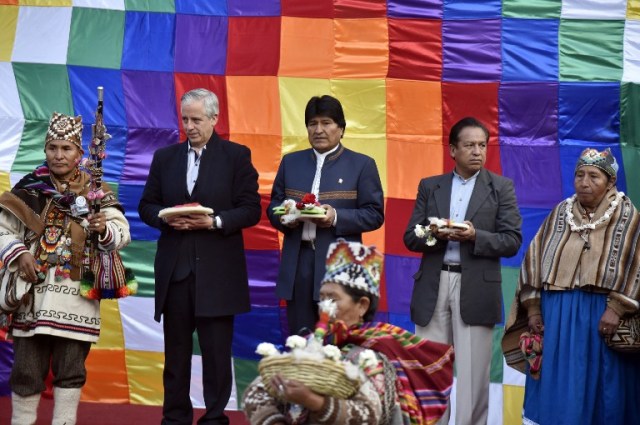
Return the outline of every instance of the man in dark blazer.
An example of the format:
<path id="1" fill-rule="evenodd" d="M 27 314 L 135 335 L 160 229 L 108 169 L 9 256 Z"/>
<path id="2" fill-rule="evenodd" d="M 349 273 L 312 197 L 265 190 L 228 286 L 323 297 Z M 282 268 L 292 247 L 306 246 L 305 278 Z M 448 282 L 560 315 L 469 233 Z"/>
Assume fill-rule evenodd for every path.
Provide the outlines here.
<path id="1" fill-rule="evenodd" d="M 419 185 L 415 207 L 404 236 L 405 246 L 412 251 L 423 253 L 420 268 L 414 276 L 415 282 L 411 302 L 411 318 L 416 325 L 416 334 L 431 340 L 454 345 L 457 375 L 456 392 L 456 424 L 480 425 L 487 424 L 489 384 L 493 326 L 502 320 L 500 258 L 514 256 L 522 244 L 521 225 L 522 221 L 517 204 L 512 180 L 484 170 L 489 137 L 487 128 L 475 118 L 468 117 L 461 120 L 452 127 L 449 138 L 451 156 L 456 164 L 453 172 L 423 179 Z M 468 224 L 469 229 L 434 231 L 435 245 L 427 244 L 426 239 L 417 236 L 414 229 L 417 224 L 428 226 L 430 216 Z M 449 409 L 439 423 L 446 424 L 449 419 Z"/>
<path id="2" fill-rule="evenodd" d="M 261 212 L 260 197 L 258 193 L 258 174 L 251 162 L 251 153 L 247 147 L 219 138 L 214 129 L 218 117 L 219 105 L 216 95 L 206 89 L 196 89 L 184 94 L 181 100 L 181 111 L 183 126 L 188 138 L 187 142 L 162 148 L 155 152 L 138 210 L 141 218 L 147 225 L 160 229 L 155 262 L 155 321 L 163 320 L 165 346 L 163 424 L 192 424 L 193 410 L 189 395 L 191 374 L 192 334 L 196 329 L 202 354 L 203 376 L 203 390 L 206 412 L 199 420 L 198 424 L 229 424 L 223 412 L 232 391 L 232 372 L 231 355 L 234 315 L 250 311 L 248 280 L 242 230 L 259 222 Z M 158 218 L 159 210 L 189 203 L 197 203 L 214 210 L 213 215 L 199 214 L 169 216 L 166 220 Z"/>
<path id="3" fill-rule="evenodd" d="M 288 154 L 283 157 L 273 185 L 271 200 L 267 213 L 272 225 L 284 234 L 284 241 L 276 288 L 276 296 L 287 300 L 287 316 L 290 333 L 296 334 L 305 328 L 312 330 L 318 318 L 317 304 L 320 283 L 325 271 L 325 260 L 329 245 L 339 237 L 349 241 L 362 241 L 362 233 L 378 229 L 384 221 L 384 196 L 378 171 L 374 160 L 368 156 L 346 149 L 340 142 L 346 127 L 342 106 L 336 98 L 326 95 L 311 98 L 305 109 L 305 123 L 312 148 Z M 326 211 L 326 215 L 316 219 L 283 224 L 280 216 L 274 214 L 273 209 L 287 199 L 300 201 L 306 193 L 313 193 Z"/>

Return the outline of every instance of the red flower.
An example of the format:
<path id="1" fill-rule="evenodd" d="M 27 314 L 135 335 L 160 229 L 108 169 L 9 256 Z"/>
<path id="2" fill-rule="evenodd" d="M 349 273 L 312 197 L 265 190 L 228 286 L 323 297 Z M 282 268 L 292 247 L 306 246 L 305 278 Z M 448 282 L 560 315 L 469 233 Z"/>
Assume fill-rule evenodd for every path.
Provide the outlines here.
<path id="1" fill-rule="evenodd" d="M 305 208 L 305 205 L 309 204 L 318 205 L 320 204 L 316 201 L 316 196 L 312 193 L 306 193 L 302 198 L 300 202 L 296 203 L 296 208 L 300 210 Z"/>

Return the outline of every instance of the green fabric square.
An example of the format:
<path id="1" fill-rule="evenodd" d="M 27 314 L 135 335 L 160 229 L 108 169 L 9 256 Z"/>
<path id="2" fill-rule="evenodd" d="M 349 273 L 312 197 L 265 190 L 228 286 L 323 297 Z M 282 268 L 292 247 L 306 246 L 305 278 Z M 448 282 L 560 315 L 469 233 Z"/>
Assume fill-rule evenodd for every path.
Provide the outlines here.
<path id="1" fill-rule="evenodd" d="M 105 68 L 120 69 L 123 46 L 125 11 L 84 8 L 73 8 L 67 58 L 68 64 Z"/>
<path id="2" fill-rule="evenodd" d="M 154 297 L 154 289 L 155 285 L 154 274 L 154 263 L 156 248 L 156 241 L 137 241 L 133 240 L 130 244 L 121 251 L 121 256 L 126 267 L 130 267 L 134 272 L 138 285 L 138 291 L 136 296 L 149 297 Z"/>
<path id="3" fill-rule="evenodd" d="M 135 11 L 158 12 L 175 13 L 175 4 L 174 0 L 125 0 L 125 9 L 129 11 Z"/>
<path id="4" fill-rule="evenodd" d="M 490 382 L 502 384 L 503 380 L 503 355 L 501 347 L 501 343 L 502 337 L 504 333 L 504 328 L 501 326 L 496 326 L 493 330 L 493 344 L 492 357 L 490 367 Z"/>
<path id="5" fill-rule="evenodd" d="M 559 37 L 559 43 L 560 81 L 618 81 L 622 78 L 623 64 L 623 43 L 624 21 L 620 20 L 603 21 L 599 20 L 572 20 L 562 19 L 560 24 Z"/>
<path id="6" fill-rule="evenodd" d="M 54 111 L 69 115 L 73 114 L 74 110 L 67 70 L 65 65 L 25 63 L 12 63 L 25 120 L 40 120 L 48 122 Z M 43 136 L 41 142 L 45 141 Z"/>
<path id="7" fill-rule="evenodd" d="M 503 0 L 502 9 L 504 17 L 517 18 L 541 19 L 544 18 L 559 18 L 561 14 L 561 0 Z"/>
<path id="8" fill-rule="evenodd" d="M 630 146 L 622 146 L 621 149 L 625 174 L 626 178 L 627 188 L 625 192 L 636 206 L 640 206 L 640 186 L 638 183 L 640 180 L 640 167 L 637 165 L 640 164 L 640 147 Z"/>
<path id="9" fill-rule="evenodd" d="M 234 364 L 234 371 L 238 403 L 238 407 L 242 408 L 243 395 L 246 389 L 249 385 L 258 375 L 258 362 L 253 360 L 240 359 L 235 356 L 233 360 Z"/>
<path id="10" fill-rule="evenodd" d="M 620 138 L 621 146 L 634 147 L 640 147 L 640 84 L 632 83 L 624 83 L 621 85 L 620 116 Z M 629 180 L 637 183 L 639 180 Z"/>
<path id="11" fill-rule="evenodd" d="M 45 159 L 44 146 L 45 137 L 48 127 L 48 121 L 43 121 L 25 120 L 23 132 L 20 144 L 14 161 L 11 168 L 11 172 L 15 173 L 26 174 L 32 172 L 35 168 L 43 163 Z"/>

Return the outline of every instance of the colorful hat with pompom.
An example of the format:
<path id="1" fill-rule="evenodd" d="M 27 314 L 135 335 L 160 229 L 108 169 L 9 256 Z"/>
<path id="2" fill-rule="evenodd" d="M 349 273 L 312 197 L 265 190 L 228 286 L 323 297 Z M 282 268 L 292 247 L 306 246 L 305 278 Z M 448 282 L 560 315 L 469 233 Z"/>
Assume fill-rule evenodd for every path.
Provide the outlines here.
<path id="1" fill-rule="evenodd" d="M 369 247 L 358 242 L 348 242 L 343 239 L 338 239 L 338 241 L 333 243 L 329 246 L 326 262 L 326 270 L 325 275 L 321 283 L 336 283 L 362 290 L 379 298 L 380 294 L 379 290 L 383 261 L 383 255 L 373 246 Z"/>

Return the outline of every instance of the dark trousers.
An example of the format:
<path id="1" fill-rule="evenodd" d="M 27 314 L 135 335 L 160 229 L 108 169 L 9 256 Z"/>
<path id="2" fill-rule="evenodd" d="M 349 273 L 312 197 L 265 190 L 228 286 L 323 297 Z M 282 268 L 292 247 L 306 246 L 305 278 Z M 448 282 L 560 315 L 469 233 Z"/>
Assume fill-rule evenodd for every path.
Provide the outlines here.
<path id="1" fill-rule="evenodd" d="M 287 316 L 290 334 L 297 334 L 304 333 L 305 328 L 312 332 L 314 329 L 319 317 L 317 303 L 314 299 L 314 277 L 315 251 L 311 248 L 303 244 L 299 254 L 292 300 L 287 300 Z"/>
<path id="2" fill-rule="evenodd" d="M 31 337 L 14 337 L 13 347 L 14 353 L 14 361 L 10 378 L 10 386 L 13 392 L 24 397 L 40 393 L 46 389 L 45 380 L 51 368 L 54 377 L 52 385 L 62 388 L 82 388 L 86 381 L 86 374 L 85 361 L 91 348 L 91 343 L 67 338 L 48 335 L 35 335 Z"/>
<path id="3" fill-rule="evenodd" d="M 193 334 L 196 330 L 202 355 L 203 381 L 203 393 L 206 410 L 204 415 L 198 420 L 198 424 L 229 424 L 229 420 L 224 413 L 232 388 L 232 367 L 231 363 L 234 316 L 212 317 L 195 317 L 195 276 L 189 275 L 186 279 L 170 283 L 167 299 L 163 313 L 163 323 L 165 347 L 165 360 L 163 377 L 164 389 L 163 417 L 162 424 L 192 425 L 193 417 L 193 408 L 190 400 L 191 360 L 193 352 Z"/>

